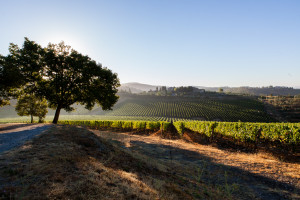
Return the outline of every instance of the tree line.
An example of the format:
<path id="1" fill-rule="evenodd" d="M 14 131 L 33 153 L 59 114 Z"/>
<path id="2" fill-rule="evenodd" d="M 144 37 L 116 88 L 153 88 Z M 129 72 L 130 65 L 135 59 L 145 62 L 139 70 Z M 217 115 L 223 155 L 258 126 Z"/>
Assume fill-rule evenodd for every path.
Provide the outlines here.
<path id="1" fill-rule="evenodd" d="M 43 47 L 35 42 L 25 38 L 22 48 L 15 44 L 11 43 L 9 46 L 9 53 L 6 57 L 0 54 L 0 106 L 8 105 L 11 98 L 18 98 L 16 109 L 19 115 L 27 115 L 38 116 L 40 121 L 45 117 L 47 108 L 48 107 L 55 109 L 55 113 L 53 123 L 57 124 L 61 108 L 69 112 L 75 109 L 71 106 L 75 103 L 79 103 L 87 109 L 91 109 L 97 104 L 101 106 L 103 110 L 109 110 L 118 101 L 117 89 L 120 85 L 117 74 L 93 60 L 88 56 L 80 53 L 64 43 L 54 44 L 49 43 L 47 47 Z"/>

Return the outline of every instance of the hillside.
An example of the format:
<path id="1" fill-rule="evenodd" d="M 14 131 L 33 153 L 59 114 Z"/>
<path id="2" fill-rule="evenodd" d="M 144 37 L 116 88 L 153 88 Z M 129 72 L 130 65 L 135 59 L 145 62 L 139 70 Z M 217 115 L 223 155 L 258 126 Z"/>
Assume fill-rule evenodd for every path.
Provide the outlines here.
<path id="1" fill-rule="evenodd" d="M 299 95 L 300 93 L 300 89 L 294 89 L 296 88 L 278 86 L 258 87 L 249 87 L 245 86 L 241 87 L 230 87 L 226 86 L 222 87 L 223 86 L 217 87 L 193 86 L 200 89 L 204 89 L 207 91 L 217 92 L 221 87 L 226 93 L 243 94 L 259 96 L 266 95 L 271 95 L 271 94 L 275 96 L 286 95 Z M 135 82 L 131 82 L 133 83 L 124 83 L 119 89 L 123 91 L 129 91 L 129 88 L 130 89 L 132 93 L 140 93 L 145 91 L 147 92 L 150 90 L 155 90 L 157 86 L 159 88 L 163 86 L 159 85 L 155 85 L 143 84 Z"/>
<path id="2" fill-rule="evenodd" d="M 137 95 L 125 95 L 120 98 L 124 100 L 116 105 L 112 111 L 104 112 L 96 109 L 91 113 L 96 114 L 100 114 L 108 116 L 126 116 L 147 117 L 152 120 L 168 120 L 172 119 L 176 121 L 178 118 L 181 119 L 225 121 L 237 121 L 262 122 L 268 122 L 273 121 L 264 110 L 264 105 L 256 100 L 235 96 L 222 96 L 212 97 L 205 95 L 202 97 L 195 98 L 183 97 L 177 97 Z"/>
<path id="3" fill-rule="evenodd" d="M 180 119 L 203 120 L 228 121 L 237 121 L 262 122 L 266 122 L 273 121 L 264 110 L 264 105 L 256 100 L 237 96 L 211 96 L 207 94 L 202 97 L 195 98 L 183 97 L 154 96 L 144 95 L 135 95 L 125 94 L 120 97 L 120 101 L 115 105 L 112 111 L 102 111 L 101 108 L 96 108 L 88 114 L 97 115 L 108 116 L 131 117 L 142 117 L 151 120 L 176 120 Z"/>
<path id="4" fill-rule="evenodd" d="M 162 86 L 157 86 L 151 85 L 134 82 L 130 82 L 132 83 L 125 83 L 120 86 L 122 87 L 119 87 L 119 91 L 127 91 L 128 93 L 129 89 L 130 89 L 132 93 L 140 93 L 144 91 L 154 90 L 157 88 L 155 87 L 160 87 Z"/>
<path id="5" fill-rule="evenodd" d="M 224 91 L 227 92 L 242 94 L 246 94 L 260 96 L 266 96 L 270 95 L 277 96 L 283 96 L 292 95 L 292 96 L 300 94 L 300 89 L 296 89 L 289 87 L 274 87 L 271 86 L 267 87 L 244 87 L 228 88 L 224 88 Z"/>
<path id="6" fill-rule="evenodd" d="M 265 111 L 264 105 L 257 100 L 234 95 L 216 95 L 216 93 L 206 93 L 199 97 L 184 97 L 162 96 L 139 95 L 129 94 L 121 94 L 118 102 L 111 111 L 103 111 L 100 107 L 96 107 L 91 111 L 84 109 L 84 107 L 80 105 L 73 105 L 76 109 L 75 111 L 68 113 L 64 111 L 60 115 L 90 115 L 102 117 L 120 117 L 123 119 L 127 117 L 132 118 L 140 118 L 146 120 L 172 120 L 176 121 L 181 119 L 219 121 L 233 121 L 256 122 L 269 122 L 274 121 Z M 5 106 L 0 109 L 0 118 L 17 117 L 13 106 Z M 49 109 L 47 116 L 54 116 L 54 110 Z"/>

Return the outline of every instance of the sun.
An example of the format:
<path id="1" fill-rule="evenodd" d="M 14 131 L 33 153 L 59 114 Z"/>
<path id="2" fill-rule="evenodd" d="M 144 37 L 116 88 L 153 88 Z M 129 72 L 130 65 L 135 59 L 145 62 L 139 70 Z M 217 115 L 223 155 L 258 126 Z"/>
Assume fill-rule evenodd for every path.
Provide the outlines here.
<path id="1" fill-rule="evenodd" d="M 71 48 L 79 52 L 84 53 L 86 50 L 86 46 L 83 39 L 75 34 L 68 33 L 64 32 L 52 32 L 54 33 L 49 33 L 42 36 L 38 39 L 38 43 L 45 47 L 46 46 L 50 43 L 57 44 L 63 41 L 64 41 L 65 44 L 71 46 Z"/>

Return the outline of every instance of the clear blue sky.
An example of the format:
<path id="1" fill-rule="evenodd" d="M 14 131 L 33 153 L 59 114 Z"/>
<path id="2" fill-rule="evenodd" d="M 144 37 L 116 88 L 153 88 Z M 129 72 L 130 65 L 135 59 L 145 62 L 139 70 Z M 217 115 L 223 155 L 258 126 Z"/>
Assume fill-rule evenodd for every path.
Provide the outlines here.
<path id="1" fill-rule="evenodd" d="M 0 54 L 7 55 L 8 51 L 8 45 L 12 42 L 21 46 L 26 36 L 45 47 L 49 42 L 57 43 L 63 40 L 73 48 L 99 62 L 118 73 L 121 83 L 132 82 L 138 82 L 158 85 L 177 86 L 184 85 L 207 86 L 285 86 L 300 87 L 300 0 L 220 0 L 216 1 L 212 0 L 120 0 L 94 1 L 84 0 L 80 1 L 62 0 L 41 1 L 23 0 L 18 1 L 10 0 L 1 0 L 0 8 L 1 18 Z"/>

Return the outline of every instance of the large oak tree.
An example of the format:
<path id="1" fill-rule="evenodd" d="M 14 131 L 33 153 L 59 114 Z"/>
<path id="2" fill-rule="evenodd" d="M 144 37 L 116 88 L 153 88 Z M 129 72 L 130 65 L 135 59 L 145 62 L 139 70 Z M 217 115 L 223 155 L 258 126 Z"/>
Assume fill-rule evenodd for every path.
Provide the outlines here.
<path id="1" fill-rule="evenodd" d="M 16 56 L 16 62 L 12 64 L 18 67 L 23 77 L 24 83 L 23 87 L 25 91 L 47 99 L 50 107 L 57 109 L 52 123 L 57 123 L 61 109 L 65 109 L 67 112 L 73 110 L 72 105 L 77 102 L 83 105 L 88 109 L 92 109 L 95 104 L 97 104 L 101 106 L 103 110 L 109 110 L 117 102 L 118 98 L 116 95 L 119 82 L 117 75 L 110 70 L 97 63 L 89 57 L 74 50 L 62 42 L 58 44 L 50 44 L 45 48 L 26 38 L 23 47 L 20 49 L 14 44 L 14 51 L 10 51 L 9 56 Z"/>

